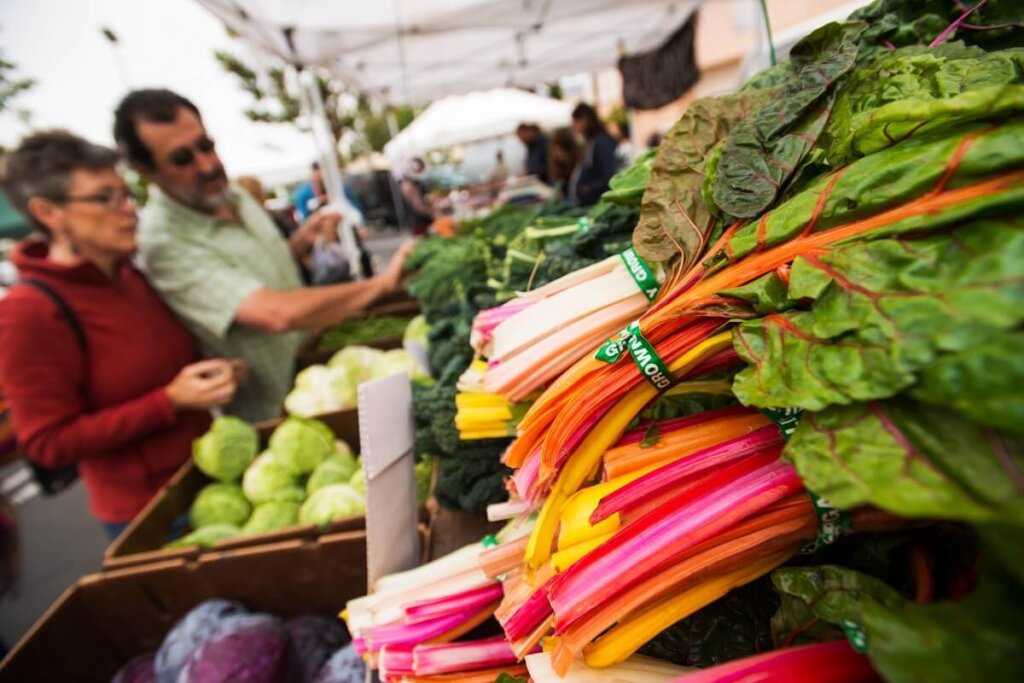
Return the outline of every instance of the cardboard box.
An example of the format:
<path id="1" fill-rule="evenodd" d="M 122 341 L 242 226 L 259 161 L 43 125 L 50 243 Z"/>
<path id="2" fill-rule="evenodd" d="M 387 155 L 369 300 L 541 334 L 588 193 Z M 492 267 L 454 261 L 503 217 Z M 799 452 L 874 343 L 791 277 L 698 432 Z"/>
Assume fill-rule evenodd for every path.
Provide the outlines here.
<path id="1" fill-rule="evenodd" d="M 295 539 L 265 546 L 207 553 L 195 559 L 176 559 L 84 577 L 58 599 L 22 639 L 0 665 L 0 682 L 107 681 L 131 657 L 157 648 L 168 631 L 184 614 L 204 600 L 216 597 L 238 600 L 254 611 L 268 612 L 284 618 L 310 613 L 336 615 L 348 600 L 366 593 L 365 530 L 325 535 L 313 540 Z"/>
<path id="2" fill-rule="evenodd" d="M 200 489 L 211 481 L 194 464 L 190 459 L 146 506 L 119 537 L 104 551 L 103 570 L 111 570 L 174 559 L 194 559 L 212 551 L 244 548 L 293 539 L 314 540 L 326 533 L 365 529 L 365 518 L 361 516 L 337 520 L 325 528 L 319 528 L 312 525 L 300 525 L 279 530 L 269 534 L 233 538 L 220 542 L 211 549 L 194 547 L 162 550 L 176 526 L 187 512 Z M 345 441 L 358 453 L 360 445 L 357 411 L 353 409 L 324 415 L 317 418 L 327 424 L 337 437 Z M 257 424 L 263 446 L 282 419 Z"/>

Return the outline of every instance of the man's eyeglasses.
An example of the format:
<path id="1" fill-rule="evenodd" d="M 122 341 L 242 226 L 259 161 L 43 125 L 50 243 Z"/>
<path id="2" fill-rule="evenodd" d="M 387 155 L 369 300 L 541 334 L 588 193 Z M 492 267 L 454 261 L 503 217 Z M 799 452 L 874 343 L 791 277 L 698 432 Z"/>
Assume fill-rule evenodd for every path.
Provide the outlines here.
<path id="1" fill-rule="evenodd" d="M 101 205 L 110 210 L 115 211 L 119 209 L 127 202 L 134 204 L 138 201 L 134 192 L 126 187 L 118 190 L 104 191 L 92 195 L 80 196 L 69 196 L 62 199 L 61 202 L 66 203 L 73 203 L 77 202 L 90 203 Z"/>
<path id="2" fill-rule="evenodd" d="M 208 137 L 204 137 L 196 141 L 192 147 L 180 148 L 171 153 L 168 157 L 168 161 L 173 165 L 180 168 L 187 167 L 195 161 L 195 153 L 193 149 L 203 154 L 209 154 L 214 150 L 215 144 L 213 140 Z"/>

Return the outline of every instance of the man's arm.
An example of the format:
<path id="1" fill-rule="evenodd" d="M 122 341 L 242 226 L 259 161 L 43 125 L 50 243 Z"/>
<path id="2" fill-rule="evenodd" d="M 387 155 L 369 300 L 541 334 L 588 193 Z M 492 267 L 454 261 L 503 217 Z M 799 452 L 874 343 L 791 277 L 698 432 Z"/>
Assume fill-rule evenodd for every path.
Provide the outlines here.
<path id="1" fill-rule="evenodd" d="M 411 241 L 402 245 L 391 261 L 383 274 L 365 280 L 320 287 L 278 291 L 262 288 L 252 292 L 237 306 L 234 321 L 238 324 L 269 332 L 280 332 L 304 329 L 318 329 L 348 317 L 364 308 L 382 295 L 399 288 L 403 265 L 413 245 Z"/>

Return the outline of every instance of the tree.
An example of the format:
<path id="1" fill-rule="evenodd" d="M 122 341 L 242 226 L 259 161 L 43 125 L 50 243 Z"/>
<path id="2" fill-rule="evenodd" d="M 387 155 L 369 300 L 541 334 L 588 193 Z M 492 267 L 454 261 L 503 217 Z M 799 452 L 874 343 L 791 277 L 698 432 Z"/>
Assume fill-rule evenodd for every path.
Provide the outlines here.
<path id="1" fill-rule="evenodd" d="M 0 56 L 0 113 L 10 111 L 25 122 L 31 117 L 28 110 L 14 108 L 12 102 L 20 95 L 31 88 L 37 83 L 35 79 L 21 76 L 16 73 L 17 68 L 15 64 Z"/>
<path id="2" fill-rule="evenodd" d="M 415 112 L 407 106 L 375 109 L 366 96 L 351 97 L 337 82 L 318 73 L 316 78 L 330 129 L 336 140 L 341 140 L 346 132 L 350 133 L 350 156 L 354 157 L 370 151 L 380 151 L 391 138 L 391 130 L 387 120 L 393 114 L 399 131 L 410 123 Z M 301 102 L 290 84 L 286 68 L 283 64 L 275 64 L 268 69 L 263 80 L 256 71 L 237 56 L 224 51 L 215 51 L 215 57 L 222 67 L 236 78 L 240 87 L 253 98 L 254 104 L 243 112 L 251 121 L 294 124 L 305 130 L 309 127 L 303 120 Z"/>

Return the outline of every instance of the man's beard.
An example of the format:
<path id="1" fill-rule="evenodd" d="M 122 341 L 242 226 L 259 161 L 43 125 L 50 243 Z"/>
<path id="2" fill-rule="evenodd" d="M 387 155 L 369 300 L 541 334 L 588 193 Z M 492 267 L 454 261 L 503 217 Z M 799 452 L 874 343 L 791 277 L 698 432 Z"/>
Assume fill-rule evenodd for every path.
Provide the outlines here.
<path id="1" fill-rule="evenodd" d="M 205 212 L 214 211 L 230 203 L 231 196 L 227 185 L 221 190 L 215 193 L 204 192 L 203 188 L 211 182 L 218 180 L 228 180 L 223 166 L 218 166 L 218 168 L 207 174 L 203 174 L 197 177 L 195 185 L 187 188 L 173 188 L 173 193 L 180 201 L 193 208 Z"/>

